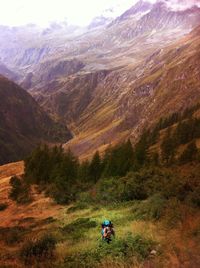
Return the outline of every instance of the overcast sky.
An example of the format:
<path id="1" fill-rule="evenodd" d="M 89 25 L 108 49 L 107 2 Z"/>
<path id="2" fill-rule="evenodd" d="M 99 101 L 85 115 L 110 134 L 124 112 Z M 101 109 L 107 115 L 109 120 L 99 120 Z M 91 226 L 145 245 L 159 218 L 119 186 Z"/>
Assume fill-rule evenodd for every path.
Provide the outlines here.
<path id="1" fill-rule="evenodd" d="M 49 22 L 56 21 L 60 21 L 67 20 L 70 24 L 74 24 L 82 26 L 86 25 L 95 17 L 102 14 L 106 9 L 113 8 L 115 17 L 121 14 L 130 7 L 140 0 L 0 0 L 0 25 L 9 25 L 11 26 L 28 24 L 29 23 L 33 23 L 37 24 L 41 26 L 46 26 Z M 161 1 L 165 1 L 174 8 L 187 7 L 196 3 L 200 3 L 200 0 L 158 0 Z M 159 1 L 157 0 L 147 0 L 152 2 Z M 106 13 L 108 16 L 109 12 Z"/>
<path id="2" fill-rule="evenodd" d="M 116 15 L 118 15 L 134 4 L 138 0 L 0 0 L 0 24 L 7 25 L 21 25 L 29 23 L 35 23 L 41 25 L 45 25 L 50 21 L 59 21 L 63 20 L 67 18 L 70 24 L 85 25 L 89 23 L 91 19 L 100 14 L 105 10 L 109 8 L 115 6 L 114 10 Z"/>

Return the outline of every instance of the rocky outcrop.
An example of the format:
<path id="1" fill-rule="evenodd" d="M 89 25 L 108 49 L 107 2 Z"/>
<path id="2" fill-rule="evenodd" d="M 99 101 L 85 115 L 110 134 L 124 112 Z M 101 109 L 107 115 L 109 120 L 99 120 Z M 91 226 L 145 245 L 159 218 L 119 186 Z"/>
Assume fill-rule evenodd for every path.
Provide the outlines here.
<path id="1" fill-rule="evenodd" d="M 196 7 L 181 11 L 174 11 L 167 7 L 165 3 L 159 2 L 151 6 L 151 10 L 139 19 L 133 26 L 128 28 L 124 30 L 121 36 L 126 39 L 132 39 L 138 36 L 145 34 L 149 34 L 156 33 L 156 31 L 175 31 L 179 32 L 181 28 L 183 32 L 184 31 L 188 33 L 188 32 L 195 27 L 200 23 L 200 8 Z M 128 24 L 131 25 L 131 23 Z"/>
<path id="2" fill-rule="evenodd" d="M 22 85 L 27 89 L 31 89 L 29 88 L 36 86 L 34 85 L 40 86 L 44 86 L 54 80 L 58 79 L 59 77 L 63 77 L 63 78 L 75 73 L 79 72 L 86 65 L 80 61 L 75 59 L 69 60 L 59 60 L 55 59 L 57 60 L 46 61 L 38 65 L 36 69 L 32 72 L 28 74 L 22 83 Z"/>

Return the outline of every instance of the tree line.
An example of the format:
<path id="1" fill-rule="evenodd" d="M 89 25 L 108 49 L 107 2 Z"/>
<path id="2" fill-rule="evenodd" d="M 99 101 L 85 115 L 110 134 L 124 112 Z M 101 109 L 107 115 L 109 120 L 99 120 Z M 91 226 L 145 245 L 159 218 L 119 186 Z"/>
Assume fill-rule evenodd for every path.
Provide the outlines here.
<path id="1" fill-rule="evenodd" d="M 59 203 L 66 203 L 76 199 L 77 194 L 90 188 L 102 178 L 122 177 L 131 172 L 136 172 L 146 166 L 150 166 L 169 165 L 175 163 L 183 164 L 198 159 L 198 150 L 196 146 L 195 139 L 200 137 L 200 119 L 192 118 L 192 113 L 197 110 L 196 105 L 195 108 L 188 109 L 181 115 L 171 115 L 166 121 L 167 126 L 164 137 L 161 142 L 160 149 L 161 153 L 150 151 L 152 145 L 157 143 L 161 132 L 163 129 L 164 125 L 161 126 L 159 122 L 151 129 L 145 130 L 137 144 L 133 147 L 130 140 L 112 147 L 110 145 L 102 156 L 97 151 L 90 160 L 81 161 L 69 150 L 65 152 L 61 146 L 57 146 L 50 148 L 46 145 L 41 145 L 32 152 L 30 156 L 25 159 L 25 180 L 32 184 L 37 184 L 43 189 Z M 177 160 L 175 159 L 177 148 L 183 144 L 187 145 Z M 176 122 L 176 127 L 171 128 L 171 124 L 178 119 L 180 120 Z"/>

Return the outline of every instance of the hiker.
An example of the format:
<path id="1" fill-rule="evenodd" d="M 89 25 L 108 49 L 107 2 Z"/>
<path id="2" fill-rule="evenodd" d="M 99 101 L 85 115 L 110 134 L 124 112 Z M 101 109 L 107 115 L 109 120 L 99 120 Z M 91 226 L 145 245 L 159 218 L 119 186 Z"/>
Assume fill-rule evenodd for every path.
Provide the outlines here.
<path id="1" fill-rule="evenodd" d="M 105 220 L 102 224 L 102 230 L 101 232 L 102 236 L 102 240 L 106 241 L 109 244 L 112 240 L 112 236 L 115 236 L 114 227 L 111 221 L 109 220 Z"/>

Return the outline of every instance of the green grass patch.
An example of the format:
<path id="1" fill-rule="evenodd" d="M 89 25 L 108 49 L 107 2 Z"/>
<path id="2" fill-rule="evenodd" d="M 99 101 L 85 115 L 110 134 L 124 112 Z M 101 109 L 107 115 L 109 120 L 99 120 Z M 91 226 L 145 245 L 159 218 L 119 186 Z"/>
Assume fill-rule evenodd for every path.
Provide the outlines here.
<path id="1" fill-rule="evenodd" d="M 97 227 L 97 225 L 98 225 L 96 221 L 92 220 L 89 218 L 79 218 L 67 225 L 62 228 L 63 233 L 64 233 L 70 238 L 74 240 L 78 240 L 84 237 L 86 232 L 90 229 Z"/>
<path id="2" fill-rule="evenodd" d="M 151 240 L 146 239 L 139 235 L 133 236 L 132 234 L 128 234 L 123 238 L 119 238 L 115 239 L 109 244 L 103 241 L 100 241 L 96 248 L 79 253 L 77 253 L 70 255 L 65 258 L 65 265 L 62 267 L 80 267 L 80 263 L 84 267 L 94 267 L 107 259 L 112 258 L 113 261 L 117 261 L 128 262 L 132 258 L 137 258 L 139 262 L 144 260 L 149 257 L 151 250 L 155 247 L 155 243 Z"/>
<path id="3" fill-rule="evenodd" d="M 84 203 L 79 203 L 75 205 L 69 208 L 68 207 L 67 213 L 71 213 L 75 212 L 79 210 L 87 209 L 89 207 Z"/>

